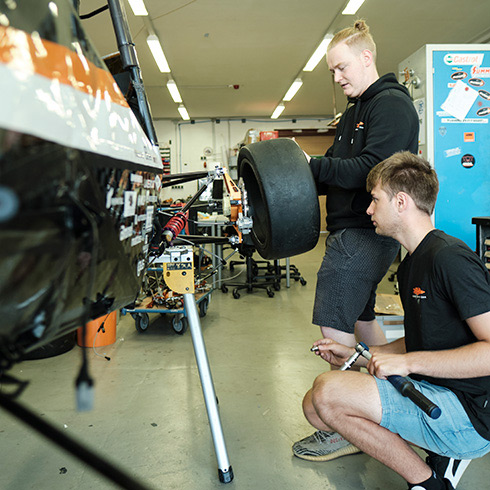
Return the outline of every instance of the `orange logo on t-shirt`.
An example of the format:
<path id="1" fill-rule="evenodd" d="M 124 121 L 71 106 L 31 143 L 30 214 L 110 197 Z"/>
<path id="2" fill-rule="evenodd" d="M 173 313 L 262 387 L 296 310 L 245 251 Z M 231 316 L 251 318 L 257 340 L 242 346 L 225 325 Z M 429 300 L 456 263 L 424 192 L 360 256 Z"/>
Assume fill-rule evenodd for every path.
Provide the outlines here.
<path id="1" fill-rule="evenodd" d="M 425 292 L 424 290 L 423 290 L 419 287 L 415 287 L 413 290 L 414 295 L 420 296 L 426 293 Z"/>

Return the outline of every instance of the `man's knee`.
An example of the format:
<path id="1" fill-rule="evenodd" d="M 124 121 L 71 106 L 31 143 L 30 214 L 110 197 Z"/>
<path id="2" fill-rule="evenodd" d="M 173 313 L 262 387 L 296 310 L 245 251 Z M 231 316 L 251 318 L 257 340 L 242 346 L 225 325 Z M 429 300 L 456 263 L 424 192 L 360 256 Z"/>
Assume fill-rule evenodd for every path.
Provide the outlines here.
<path id="1" fill-rule="evenodd" d="M 316 411 L 329 412 L 333 411 L 337 407 L 338 407 L 343 397 L 344 390 L 346 389 L 345 383 L 342 382 L 343 372 L 335 371 L 329 371 L 320 375 L 315 379 L 311 393 L 311 401 L 312 405 Z"/>

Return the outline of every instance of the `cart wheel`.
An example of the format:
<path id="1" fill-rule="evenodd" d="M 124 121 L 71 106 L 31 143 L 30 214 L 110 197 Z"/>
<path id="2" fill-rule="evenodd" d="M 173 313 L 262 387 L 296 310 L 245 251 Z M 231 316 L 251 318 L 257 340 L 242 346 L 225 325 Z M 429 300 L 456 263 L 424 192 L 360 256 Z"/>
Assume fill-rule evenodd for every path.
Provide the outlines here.
<path id="1" fill-rule="evenodd" d="M 301 276 L 300 281 L 301 285 L 304 286 L 307 284 L 307 281 L 303 278 Z"/>
<path id="2" fill-rule="evenodd" d="M 268 295 L 270 298 L 274 297 L 274 292 L 269 288 L 266 289 Z"/>
<path id="3" fill-rule="evenodd" d="M 234 289 L 233 292 L 233 296 L 235 299 L 239 299 L 240 297 L 240 295 L 237 289 Z"/>
<path id="4" fill-rule="evenodd" d="M 137 331 L 140 332 L 145 332 L 147 329 L 149 325 L 149 315 L 146 313 L 141 313 L 137 315 L 135 319 L 135 326 Z"/>
<path id="5" fill-rule="evenodd" d="M 280 291 L 281 287 L 281 286 L 280 282 L 275 282 L 273 285 L 273 289 L 276 291 Z"/>
<path id="6" fill-rule="evenodd" d="M 172 325 L 173 329 L 177 334 L 182 335 L 184 334 L 187 329 L 188 323 L 187 319 L 183 316 L 177 315 L 175 315 L 172 320 Z"/>
<path id="7" fill-rule="evenodd" d="M 199 304 L 199 311 L 200 317 L 202 317 L 206 316 L 209 304 L 209 299 L 207 298 L 205 299 L 203 299 Z"/>
<path id="8" fill-rule="evenodd" d="M 224 293 L 227 293 L 228 291 L 228 290 L 227 286 L 223 284 L 221 287 L 221 291 Z"/>

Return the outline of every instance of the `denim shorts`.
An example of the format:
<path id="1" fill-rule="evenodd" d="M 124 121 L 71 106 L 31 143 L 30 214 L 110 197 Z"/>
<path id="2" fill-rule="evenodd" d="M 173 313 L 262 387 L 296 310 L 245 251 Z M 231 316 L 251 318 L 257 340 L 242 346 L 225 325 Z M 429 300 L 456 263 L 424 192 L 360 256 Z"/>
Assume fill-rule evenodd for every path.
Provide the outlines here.
<path id="1" fill-rule="evenodd" d="M 377 384 L 382 406 L 382 417 L 380 425 L 394 433 L 398 434 L 408 442 L 443 456 L 447 456 L 457 459 L 472 459 L 481 457 L 490 451 L 490 442 L 482 437 L 474 428 L 457 396 L 447 388 L 438 386 L 425 381 L 412 380 L 414 386 L 430 400 L 441 408 L 442 413 L 438 419 L 432 419 L 409 399 L 400 394 L 389 381 L 375 378 Z"/>
<path id="2" fill-rule="evenodd" d="M 375 294 L 377 286 L 386 273 L 398 253 L 399 245 L 393 238 L 377 235 L 374 229 L 350 228 L 331 232 L 327 238 L 325 255 L 318 273 L 313 314 L 313 324 L 323 327 L 330 327 L 348 333 L 354 333 L 355 324 L 357 320 L 370 321 L 375 319 Z"/>

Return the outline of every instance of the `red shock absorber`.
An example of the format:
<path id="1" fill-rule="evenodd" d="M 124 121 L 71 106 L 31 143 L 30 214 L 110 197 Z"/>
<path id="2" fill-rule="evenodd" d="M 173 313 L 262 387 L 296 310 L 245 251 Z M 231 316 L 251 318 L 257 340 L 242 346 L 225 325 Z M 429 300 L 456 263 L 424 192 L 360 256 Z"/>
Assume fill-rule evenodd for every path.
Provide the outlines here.
<path id="1" fill-rule="evenodd" d="M 166 224 L 163 229 L 163 234 L 168 243 L 176 238 L 181 232 L 187 224 L 187 217 L 185 213 L 181 212 L 177 212 Z"/>

